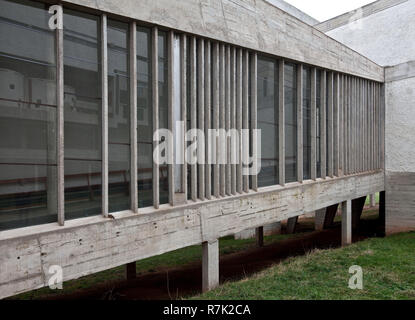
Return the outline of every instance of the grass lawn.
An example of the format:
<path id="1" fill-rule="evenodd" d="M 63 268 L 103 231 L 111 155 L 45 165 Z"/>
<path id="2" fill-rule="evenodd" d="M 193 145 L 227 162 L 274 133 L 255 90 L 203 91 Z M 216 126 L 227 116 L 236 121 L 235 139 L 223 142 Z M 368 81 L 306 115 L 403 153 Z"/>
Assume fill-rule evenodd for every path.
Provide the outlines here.
<path id="1" fill-rule="evenodd" d="M 386 238 L 375 238 L 353 244 L 349 247 L 329 250 L 316 250 L 305 256 L 290 258 L 277 265 L 246 279 L 236 282 L 226 283 L 215 290 L 193 298 L 194 299 L 219 299 L 252 300 L 263 299 L 267 300 L 318 299 L 415 299 L 415 232 L 396 235 Z M 352 275 L 348 273 L 349 267 L 354 265 L 362 266 L 363 272 L 363 290 L 352 290 L 348 288 L 348 281 Z"/>
<path id="2" fill-rule="evenodd" d="M 63 290 L 52 290 L 48 288 L 44 288 L 21 294 L 10 298 L 11 299 L 34 299 L 45 298 L 51 295 L 56 295 L 69 294 L 84 289 L 88 289 L 98 285 L 103 284 L 109 281 L 125 280 L 125 266 L 122 266 L 73 280 L 63 283 Z M 139 261 L 136 264 L 137 275 L 152 273 L 169 268 L 173 268 L 196 262 L 201 261 L 202 257 L 202 249 L 200 245 L 196 245 Z M 241 240 L 236 240 L 232 237 L 227 237 L 220 240 L 220 254 L 224 255 L 242 251 L 255 246 L 255 239 Z M 277 235 L 264 237 L 265 244 L 291 238 L 302 237 L 304 233 L 289 235 Z"/>

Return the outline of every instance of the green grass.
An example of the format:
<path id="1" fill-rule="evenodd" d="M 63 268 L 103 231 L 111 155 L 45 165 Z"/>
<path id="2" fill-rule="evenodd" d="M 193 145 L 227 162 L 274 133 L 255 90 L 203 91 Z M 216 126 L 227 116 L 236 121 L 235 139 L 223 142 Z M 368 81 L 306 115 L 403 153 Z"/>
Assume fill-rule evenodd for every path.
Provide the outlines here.
<path id="1" fill-rule="evenodd" d="M 80 290 L 93 288 L 95 286 L 107 283 L 109 281 L 117 281 L 125 279 L 125 267 L 122 266 L 63 283 L 63 290 L 52 290 L 48 288 L 44 288 L 25 293 L 13 297 L 10 299 L 24 299 L 22 300 L 45 298 L 52 296 L 69 294 Z M 152 273 L 169 268 L 173 268 L 200 261 L 202 257 L 202 250 L 200 245 L 196 245 L 139 261 L 136 264 L 137 275 Z M 255 246 L 255 239 L 241 240 L 236 240 L 232 237 L 227 237 L 220 240 L 220 255 L 231 254 L 251 248 Z M 304 233 L 290 235 L 277 235 L 264 237 L 265 244 L 290 238 L 303 237 Z"/>
<path id="2" fill-rule="evenodd" d="M 249 278 L 236 282 L 226 283 L 215 290 L 193 298 L 194 299 L 234 299 L 238 300 L 263 299 L 267 300 L 318 299 L 415 299 L 415 232 L 396 235 L 386 238 L 376 238 L 356 243 L 348 247 L 329 250 L 316 250 L 302 257 L 290 258 L 272 267 Z M 363 290 L 352 290 L 348 288 L 348 282 L 351 275 L 347 272 L 352 265 L 360 265 L 363 269 Z"/>

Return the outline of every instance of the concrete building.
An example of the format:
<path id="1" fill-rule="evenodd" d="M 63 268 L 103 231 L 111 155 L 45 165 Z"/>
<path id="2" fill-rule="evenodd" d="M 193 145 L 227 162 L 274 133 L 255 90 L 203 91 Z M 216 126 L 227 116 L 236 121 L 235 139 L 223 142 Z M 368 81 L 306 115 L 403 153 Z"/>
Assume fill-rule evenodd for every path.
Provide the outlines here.
<path id="1" fill-rule="evenodd" d="M 374 61 L 385 68 L 385 94 L 386 98 L 385 123 L 386 139 L 385 143 L 386 153 L 385 169 L 386 207 L 386 230 L 388 234 L 396 232 L 414 229 L 415 223 L 415 82 L 415 25 L 415 0 L 381 0 L 317 25 L 316 28 Z"/>
<path id="2" fill-rule="evenodd" d="M 47 286 L 52 275 L 50 267 L 61 266 L 64 281 L 127 264 L 132 271 L 136 261 L 188 246 L 203 244 L 203 290 L 213 289 L 219 282 L 219 238 L 255 228 L 259 243 L 265 226 L 311 212 L 328 215 L 342 208 L 342 243 L 351 244 L 353 213 L 358 214 L 359 203 L 372 193 L 381 192 L 381 212 L 384 207 L 385 184 L 389 185 L 387 229 L 405 220 L 409 229 L 415 225 L 411 219 L 409 205 L 411 159 L 389 154 L 388 147 L 403 155 L 406 146 L 412 142 L 410 120 L 393 114 L 399 102 L 394 99 L 401 90 L 411 91 L 410 80 L 402 78 L 402 68 L 388 68 L 385 87 L 385 68 L 360 53 L 312 26 L 313 19 L 279 1 L 251 0 L 146 0 L 104 1 L 82 0 L 54 1 L 0 0 L 0 298 Z M 219 144 L 207 138 L 209 130 L 235 131 L 240 140 Z M 187 145 L 198 147 L 199 162 L 192 163 L 154 161 L 184 158 Z M 197 128 L 206 135 L 202 138 L 189 141 L 186 131 Z M 395 130 L 404 119 L 406 139 L 398 142 Z M 399 216 L 396 200 L 405 193 L 405 213 Z M 230 162 L 235 149 L 239 160 L 252 158 L 251 164 Z M 211 163 L 207 161 L 212 154 L 228 161 Z M 152 152 L 164 144 L 170 145 L 162 154 Z M 392 183 L 403 176 L 397 186 L 405 191 L 400 195 Z M 173 134 L 158 133 L 157 129 L 170 129 Z M 404 90 L 398 81 L 409 81 Z M 407 102 L 407 118 L 413 111 Z M 262 129 L 258 138 L 253 129 Z M 243 130 L 249 130 L 249 136 L 243 136 Z M 180 120 L 185 127 L 175 127 Z M 387 144 L 385 169 L 385 139 Z"/>

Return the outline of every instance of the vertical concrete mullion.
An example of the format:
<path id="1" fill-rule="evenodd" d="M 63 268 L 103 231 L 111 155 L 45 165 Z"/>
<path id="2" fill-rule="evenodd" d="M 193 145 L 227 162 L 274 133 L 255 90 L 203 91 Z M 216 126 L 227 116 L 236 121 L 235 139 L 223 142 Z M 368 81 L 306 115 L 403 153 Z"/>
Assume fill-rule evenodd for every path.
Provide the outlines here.
<path id="1" fill-rule="evenodd" d="M 138 175 L 137 177 L 138 169 L 138 164 L 137 159 L 138 149 L 137 126 L 137 58 L 136 29 L 136 22 L 131 22 L 130 25 L 129 36 L 130 58 L 129 62 L 130 96 L 130 176 L 130 190 L 131 204 L 130 202 L 131 209 L 134 213 L 138 213 Z"/>
<path id="2" fill-rule="evenodd" d="M 325 179 L 327 175 L 326 151 L 326 139 L 327 135 L 326 116 L 326 92 L 327 88 L 326 77 L 326 70 L 322 70 L 321 73 L 321 109 L 320 107 L 321 113 L 320 122 L 321 134 L 320 141 L 321 147 L 320 145 L 321 151 L 321 174 L 323 179 Z"/>
<path id="3" fill-rule="evenodd" d="M 154 135 L 153 140 L 153 151 L 155 150 L 159 142 L 159 135 L 158 131 L 159 127 L 159 103 L 158 72 L 158 28 L 153 26 L 152 33 L 152 52 L 151 50 L 152 58 L 152 93 L 153 115 L 152 119 L 153 125 L 153 131 Z M 153 157 L 153 202 L 154 208 L 158 209 L 160 204 L 159 197 L 159 154 L 155 153 Z"/>
<path id="4" fill-rule="evenodd" d="M 175 132 L 174 123 L 174 109 L 175 93 L 173 89 L 173 84 L 175 71 L 174 56 L 174 32 L 169 30 L 168 37 L 167 45 L 168 57 L 168 98 L 168 128 L 171 133 Z M 168 153 L 168 178 L 169 200 L 169 204 L 174 207 L 175 203 L 175 183 L 174 178 L 175 158 L 176 146 L 173 137 L 173 141 L 168 141 L 169 146 L 167 147 Z"/>
<path id="5" fill-rule="evenodd" d="M 223 198 L 226 194 L 226 167 L 225 163 L 226 155 L 226 145 L 224 140 L 223 131 L 225 128 L 225 46 L 222 44 L 220 44 L 219 59 L 219 75 L 220 73 L 219 82 L 219 90 L 220 94 L 219 105 L 219 126 L 220 130 L 218 150 L 219 150 L 220 168 L 220 194 Z"/>
<path id="6" fill-rule="evenodd" d="M 243 54 L 243 109 L 242 116 L 244 133 L 242 136 L 243 142 L 243 146 L 242 150 L 243 154 L 243 159 L 242 166 L 246 167 L 249 160 L 249 135 L 245 133 L 249 130 L 249 51 L 245 50 Z M 249 177 L 247 174 L 243 174 L 243 192 L 249 192 Z"/>
<path id="7" fill-rule="evenodd" d="M 311 71 L 311 179 L 316 181 L 317 175 L 317 165 L 316 161 L 317 143 L 317 109 L 316 104 L 317 106 L 316 77 L 317 72 L 316 68 L 312 68 Z"/>
<path id="8" fill-rule="evenodd" d="M 361 158 L 362 154 L 361 149 L 361 127 L 360 123 L 361 115 L 360 117 L 361 97 L 361 89 L 360 85 L 361 79 L 357 78 L 357 128 L 357 156 L 357 172 L 361 172 Z"/>
<path id="9" fill-rule="evenodd" d="M 237 72 L 236 65 L 236 55 L 237 51 L 235 47 L 232 47 L 231 52 L 231 126 L 232 130 L 236 130 L 236 103 L 237 81 L 236 70 Z M 236 156 L 237 148 L 237 143 L 239 143 L 239 137 L 237 141 L 234 136 L 231 141 L 232 143 L 231 149 L 232 151 L 231 181 L 231 191 L 232 195 L 236 195 L 237 185 L 237 166 L 235 162 L 237 155 Z"/>
<path id="10" fill-rule="evenodd" d="M 57 153 L 57 206 L 58 224 L 63 227 L 65 223 L 65 205 L 64 182 L 64 57 L 63 53 L 64 49 L 63 32 L 63 28 L 58 28 L 55 30 L 56 40 L 56 71 L 57 69 L 56 82 L 57 108 L 57 113 L 56 117 L 57 125 L 56 139 Z M 59 5 L 60 9 L 58 12 L 58 19 L 63 27 L 63 10 L 61 5 Z"/>
<path id="11" fill-rule="evenodd" d="M 198 129 L 205 133 L 205 67 L 205 55 L 204 51 L 205 47 L 204 39 L 199 39 L 197 52 L 198 58 L 197 68 L 198 70 L 198 75 L 197 79 L 198 83 L 197 89 L 198 93 L 198 101 L 197 105 L 198 113 Z M 198 189 L 199 199 L 204 200 L 205 198 L 205 163 L 200 164 L 198 160 Z M 198 136 L 198 145 L 197 149 L 198 159 L 205 159 L 205 153 L 204 142 L 201 137 Z"/>
<path id="12" fill-rule="evenodd" d="M 364 170 L 366 173 L 367 169 L 367 80 L 364 80 L 364 89 L 363 87 L 364 93 L 364 136 Z"/>
<path id="13" fill-rule="evenodd" d="M 213 65 L 212 71 L 213 97 L 212 106 L 213 104 L 213 129 L 218 131 L 219 127 L 219 44 L 214 42 L 213 49 L 213 55 L 212 59 Z M 219 184 L 220 176 L 220 168 L 218 162 L 218 155 L 219 157 L 218 148 L 218 139 L 216 134 L 214 135 L 213 148 L 212 153 L 215 153 L 214 159 L 215 161 L 213 167 L 213 182 L 214 196 L 218 198 L 220 194 L 220 188 Z"/>
<path id="14" fill-rule="evenodd" d="M 363 107 L 364 92 L 363 85 L 363 79 L 360 79 L 360 85 L 359 83 L 360 91 L 360 113 L 359 111 L 360 119 L 359 121 L 360 125 L 360 172 L 364 172 L 364 126 Z"/>
<path id="15" fill-rule="evenodd" d="M 351 92 L 350 80 L 350 76 L 347 76 L 346 85 L 347 92 L 346 111 L 347 122 L 346 123 L 346 137 L 347 141 L 346 152 L 347 172 L 348 176 L 351 173 L 350 168 L 350 156 L 351 152 L 350 143 L 351 121 L 350 112 Z"/>
<path id="16" fill-rule="evenodd" d="M 251 59 L 251 87 L 250 85 L 251 93 L 251 127 L 252 131 L 251 135 L 252 139 L 252 154 L 253 164 L 252 169 L 254 174 L 251 175 L 252 179 L 252 188 L 254 191 L 258 191 L 258 177 L 257 173 L 258 165 L 258 161 L 260 161 L 258 158 L 258 138 L 256 130 L 257 130 L 257 53 L 253 53 Z"/>
<path id="17" fill-rule="evenodd" d="M 285 183 L 285 100 L 284 83 L 285 79 L 284 70 L 284 60 L 279 60 L 279 71 L 278 80 L 279 100 L 278 104 L 279 114 L 278 120 L 279 124 L 279 179 L 279 184 L 284 187 Z"/>
<path id="18" fill-rule="evenodd" d="M 374 84 L 372 81 L 370 84 L 370 169 L 373 170 L 375 169 L 374 162 L 374 118 L 373 113 L 374 107 Z"/>
<path id="19" fill-rule="evenodd" d="M 192 130 L 197 129 L 197 68 L 196 64 L 197 56 L 197 42 L 196 37 L 192 36 L 190 42 L 190 103 L 190 125 Z M 197 191 L 198 187 L 197 183 L 198 179 L 197 174 L 197 163 L 193 160 L 191 166 L 191 198 L 193 201 L 197 201 L 198 195 Z M 195 141 L 193 139 L 193 144 Z"/>
<path id="20" fill-rule="evenodd" d="M 348 141 L 347 140 L 347 131 L 348 133 L 347 124 L 347 98 L 348 94 L 347 81 L 347 75 L 344 75 L 343 78 L 343 174 L 347 176 L 347 154 L 348 156 L 347 145 Z"/>
<path id="21" fill-rule="evenodd" d="M 105 13 L 101 17 L 101 84 L 102 90 L 101 94 L 102 100 L 102 110 L 101 114 L 102 118 L 101 122 L 102 124 L 102 140 L 101 138 L 102 166 L 101 168 L 102 172 L 102 200 L 101 198 L 102 206 L 102 212 L 104 217 L 108 217 L 108 61 L 107 38 L 107 17 Z"/>
<path id="22" fill-rule="evenodd" d="M 368 171 L 371 171 L 372 168 L 371 163 L 371 141 L 372 143 L 371 134 L 371 87 L 371 81 L 368 81 L 367 90 L 367 118 L 368 128 L 367 132 L 368 138 L 367 136 L 368 142 L 368 154 L 367 152 L 368 160 Z"/>
<path id="23" fill-rule="evenodd" d="M 380 165 L 381 169 L 385 170 L 385 84 L 381 84 L 381 93 L 380 97 L 381 101 L 381 123 L 380 121 L 381 129 L 381 156 Z"/>
<path id="24" fill-rule="evenodd" d="M 205 178 L 205 194 L 206 198 L 210 200 L 212 192 L 211 185 L 211 165 L 209 162 L 209 156 L 211 153 L 212 146 L 209 137 L 208 130 L 211 129 L 211 42 L 208 40 L 206 40 L 205 45 L 205 105 L 205 138 L 206 144 L 205 148 L 206 152 Z"/>
<path id="25" fill-rule="evenodd" d="M 182 34 L 180 44 L 181 48 L 180 49 L 180 83 L 181 105 L 181 113 L 183 125 L 183 129 L 184 137 L 183 145 L 186 151 L 187 144 L 186 138 L 187 126 L 187 58 L 187 36 L 184 34 Z M 188 197 L 187 174 L 187 156 L 184 150 L 184 162 L 182 166 L 182 182 L 184 198 L 186 202 Z"/>
<path id="26" fill-rule="evenodd" d="M 334 95 L 333 88 L 334 90 L 333 81 L 333 72 L 329 72 L 328 83 L 327 87 L 328 93 L 328 111 L 327 115 L 328 119 L 328 126 L 327 130 L 328 138 L 328 144 L 327 149 L 328 155 L 327 174 L 329 177 L 333 177 L 334 170 L 333 169 L 334 159 L 333 154 L 334 156 L 333 149 L 333 103 Z"/>
<path id="27" fill-rule="evenodd" d="M 377 109 L 376 107 L 377 113 L 377 119 L 376 123 L 377 127 L 377 169 L 381 168 L 380 167 L 380 87 L 379 83 L 376 84 L 377 92 L 376 96 L 377 98 Z"/>
<path id="28" fill-rule="evenodd" d="M 230 47 L 228 44 L 225 49 L 225 127 L 227 135 L 230 131 L 231 125 L 231 89 L 230 91 L 231 85 L 231 64 Z M 226 175 L 226 195 L 232 195 L 232 182 L 231 151 L 231 140 L 229 136 L 226 136 L 226 165 L 225 169 Z"/>
<path id="29" fill-rule="evenodd" d="M 237 189 L 238 193 L 242 193 L 243 187 L 242 164 L 242 127 L 243 123 L 242 118 L 243 109 L 242 105 L 243 97 L 243 81 L 242 77 L 243 69 L 243 60 L 242 49 L 238 48 L 237 51 L 237 88 L 236 117 L 237 129 L 239 136 L 239 140 L 237 154 L 238 161 L 237 168 Z"/>
<path id="30" fill-rule="evenodd" d="M 340 107 L 339 106 L 340 102 L 339 97 L 340 97 L 339 88 L 339 73 L 334 74 L 333 89 L 333 172 L 334 176 L 339 176 L 339 160 L 340 155 L 339 150 L 339 131 L 340 133 L 339 124 L 339 111 Z"/>
<path id="31" fill-rule="evenodd" d="M 303 159 L 303 104 L 303 65 L 299 64 L 297 67 L 297 80 L 296 78 L 297 84 L 297 121 L 297 182 L 303 182 L 303 176 L 304 178 L 303 170 L 304 166 Z"/>
<path id="32" fill-rule="evenodd" d="M 356 156 L 357 152 L 356 143 L 356 78 L 352 76 L 352 111 L 351 109 L 352 115 L 352 173 L 355 174 L 356 172 Z"/>

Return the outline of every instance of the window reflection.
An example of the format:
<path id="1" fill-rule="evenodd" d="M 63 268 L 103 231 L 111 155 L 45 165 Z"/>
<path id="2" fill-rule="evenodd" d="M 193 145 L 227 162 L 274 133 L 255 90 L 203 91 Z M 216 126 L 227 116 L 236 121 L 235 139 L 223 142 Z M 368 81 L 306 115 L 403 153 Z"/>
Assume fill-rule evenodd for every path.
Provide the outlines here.
<path id="1" fill-rule="evenodd" d="M 258 58 L 258 79 L 257 83 L 258 89 L 257 95 L 258 99 L 257 113 L 258 129 L 261 130 L 261 171 L 258 176 L 258 186 L 263 187 L 279 184 L 279 128 L 278 124 L 279 118 L 278 95 L 278 66 L 276 61 L 264 58 Z"/>
<path id="2" fill-rule="evenodd" d="M 48 28 L 49 15 L 45 4 L 28 1 L 10 1 L 0 0 L 0 165 L 0 230 L 27 226 L 57 221 L 56 118 L 56 73 L 55 50 L 55 33 Z"/>

